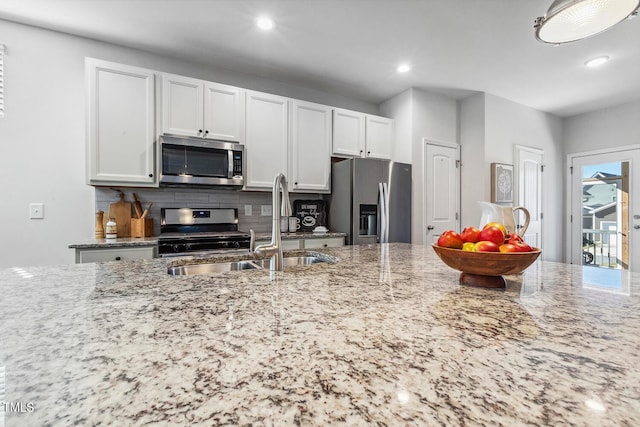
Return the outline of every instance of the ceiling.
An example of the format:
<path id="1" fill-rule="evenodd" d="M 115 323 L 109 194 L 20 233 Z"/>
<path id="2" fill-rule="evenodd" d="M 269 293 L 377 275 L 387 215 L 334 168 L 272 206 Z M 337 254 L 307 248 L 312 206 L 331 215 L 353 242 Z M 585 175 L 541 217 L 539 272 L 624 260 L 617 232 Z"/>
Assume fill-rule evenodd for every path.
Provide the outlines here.
<path id="1" fill-rule="evenodd" d="M 47 28 L 167 55 L 178 58 L 348 96 L 377 104 L 411 87 L 438 92 L 459 99 L 477 92 L 487 92 L 544 111 L 565 117 L 640 99 L 640 19 L 624 21 L 609 31 L 585 40 L 553 47 L 536 41 L 533 34 L 533 20 L 546 12 L 552 0 L 170 0 L 1 0 L 0 18 Z M 254 25 L 259 14 L 269 14 L 277 26 L 267 34 Z M 601 68 L 589 69 L 584 66 L 585 60 L 606 54 L 612 59 Z M 412 70 L 400 75 L 395 68 L 402 62 L 411 63 Z"/>

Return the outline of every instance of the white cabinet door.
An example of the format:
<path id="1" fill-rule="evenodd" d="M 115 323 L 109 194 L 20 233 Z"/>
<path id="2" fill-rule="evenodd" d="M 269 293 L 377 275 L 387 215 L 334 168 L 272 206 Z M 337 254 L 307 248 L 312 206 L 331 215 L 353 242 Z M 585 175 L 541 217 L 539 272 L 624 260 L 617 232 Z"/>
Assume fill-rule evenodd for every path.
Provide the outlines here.
<path id="1" fill-rule="evenodd" d="M 289 188 L 293 191 L 330 192 L 331 151 L 332 131 L 332 109 L 326 106 L 295 100 L 290 101 L 291 115 L 290 171 Z"/>
<path id="2" fill-rule="evenodd" d="M 366 157 L 381 159 L 391 159 L 391 152 L 392 130 L 393 120 L 378 116 L 366 115 Z"/>
<path id="3" fill-rule="evenodd" d="M 252 91 L 246 91 L 246 132 L 245 136 L 246 172 L 245 189 L 271 189 L 276 175 L 283 172 L 289 181 L 287 156 L 288 130 L 288 98 Z"/>
<path id="4" fill-rule="evenodd" d="M 168 74 L 163 74 L 162 79 L 162 133 L 187 136 L 203 136 L 203 119 L 204 115 L 203 111 L 204 105 L 203 101 L 204 87 L 203 81 L 186 77 Z"/>
<path id="5" fill-rule="evenodd" d="M 155 175 L 155 71 L 87 58 L 85 65 L 86 79 L 88 87 L 86 100 L 87 126 L 87 179 L 89 184 L 98 185 L 120 185 L 157 186 Z"/>
<path id="6" fill-rule="evenodd" d="M 330 247 L 340 247 L 344 246 L 344 237 L 336 237 L 332 238 L 326 238 L 308 239 L 304 239 L 304 249 L 316 249 Z"/>
<path id="7" fill-rule="evenodd" d="M 106 262 L 111 261 L 133 260 L 144 259 L 151 259 L 155 257 L 157 253 L 157 246 L 148 246 L 150 247 L 127 248 L 117 248 L 81 249 L 76 249 L 76 263 Z"/>
<path id="8" fill-rule="evenodd" d="M 204 137 L 206 138 L 244 143 L 244 119 L 245 105 L 244 90 L 236 87 L 224 85 L 216 83 L 206 82 L 204 86 Z"/>
<path id="9" fill-rule="evenodd" d="M 365 145 L 365 114 L 353 111 L 335 108 L 333 111 L 333 154 L 340 155 L 353 156 L 364 157 Z"/>

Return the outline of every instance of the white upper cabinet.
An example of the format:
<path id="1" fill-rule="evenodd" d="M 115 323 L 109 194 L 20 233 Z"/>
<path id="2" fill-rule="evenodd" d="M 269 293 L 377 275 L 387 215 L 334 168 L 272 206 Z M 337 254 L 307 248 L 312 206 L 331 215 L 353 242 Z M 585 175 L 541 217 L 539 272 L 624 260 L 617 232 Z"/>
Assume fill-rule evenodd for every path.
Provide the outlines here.
<path id="1" fill-rule="evenodd" d="M 87 180 L 90 185 L 114 185 L 157 186 L 155 167 L 155 71 L 88 58 L 85 63 L 87 91 L 86 101 L 87 137 Z"/>
<path id="2" fill-rule="evenodd" d="M 162 133 L 239 142 L 244 142 L 244 90 L 236 87 L 169 74 L 162 74 Z"/>
<path id="3" fill-rule="evenodd" d="M 283 172 L 289 181 L 291 181 L 288 175 L 288 98 L 252 91 L 246 91 L 246 123 L 245 148 L 246 165 L 245 188 L 249 190 L 254 189 L 271 189 L 276 175 Z"/>
<path id="4" fill-rule="evenodd" d="M 333 112 L 333 154 L 341 156 L 349 156 L 384 159 L 391 159 L 391 147 L 393 135 L 393 120 L 386 118 L 353 111 L 335 108 Z"/>
<path id="5" fill-rule="evenodd" d="M 391 146 L 393 135 L 393 120 L 378 116 L 366 115 L 366 149 L 365 156 L 368 157 L 382 159 L 391 159 Z"/>
<path id="6" fill-rule="evenodd" d="M 327 106 L 296 100 L 290 100 L 290 127 L 291 131 L 290 156 L 290 168 L 289 187 L 290 191 L 330 192 L 331 151 L 332 141 L 332 108 Z"/>
<path id="7" fill-rule="evenodd" d="M 358 112 L 336 108 L 333 111 L 333 154 L 359 157 L 364 156 L 365 144 L 365 114 Z"/>

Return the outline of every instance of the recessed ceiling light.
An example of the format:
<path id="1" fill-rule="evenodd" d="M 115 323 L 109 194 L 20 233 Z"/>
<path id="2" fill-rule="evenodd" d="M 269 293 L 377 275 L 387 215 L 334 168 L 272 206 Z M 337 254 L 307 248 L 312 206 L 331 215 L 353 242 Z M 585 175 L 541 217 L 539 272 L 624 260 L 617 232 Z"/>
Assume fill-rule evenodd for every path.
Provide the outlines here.
<path id="1" fill-rule="evenodd" d="M 397 67 L 397 72 L 401 73 L 405 73 L 411 70 L 411 66 L 408 64 L 402 64 Z"/>
<path id="2" fill-rule="evenodd" d="M 594 58 L 593 58 L 589 60 L 584 63 L 585 66 L 591 68 L 600 66 L 609 61 L 610 57 L 608 56 L 602 56 Z"/>
<path id="3" fill-rule="evenodd" d="M 263 17 L 259 17 L 256 21 L 256 25 L 261 29 L 267 31 L 272 29 L 276 26 L 275 25 L 274 21 L 270 18 L 266 16 L 261 16 Z"/>

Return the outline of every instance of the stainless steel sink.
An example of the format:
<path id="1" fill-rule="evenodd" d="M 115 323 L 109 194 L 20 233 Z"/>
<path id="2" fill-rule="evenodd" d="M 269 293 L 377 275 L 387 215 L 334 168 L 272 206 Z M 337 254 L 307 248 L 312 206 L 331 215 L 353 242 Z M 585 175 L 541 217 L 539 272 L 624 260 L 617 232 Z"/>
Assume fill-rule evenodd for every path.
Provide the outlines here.
<path id="1" fill-rule="evenodd" d="M 262 268 L 251 261 L 237 261 L 235 262 L 205 263 L 201 264 L 193 264 L 170 267 L 168 270 L 168 274 L 173 275 L 197 275 L 235 271 L 248 270 Z"/>
<path id="2" fill-rule="evenodd" d="M 178 266 L 173 266 L 168 268 L 168 274 L 173 275 L 201 275 L 234 271 L 252 270 L 259 269 L 269 269 L 270 263 L 270 257 L 265 259 L 249 260 L 242 260 L 231 262 L 216 262 L 196 264 L 190 264 Z M 301 256 L 289 256 L 283 258 L 284 267 L 287 268 L 325 262 L 330 260 L 319 256 L 311 255 L 303 255 Z"/>
<path id="3" fill-rule="evenodd" d="M 326 262 L 326 260 L 322 258 L 315 256 L 294 256 L 290 257 L 283 257 L 283 263 L 285 268 L 289 267 L 305 265 Z M 253 261 L 262 268 L 269 268 L 270 262 L 269 258 L 261 259 Z"/>

